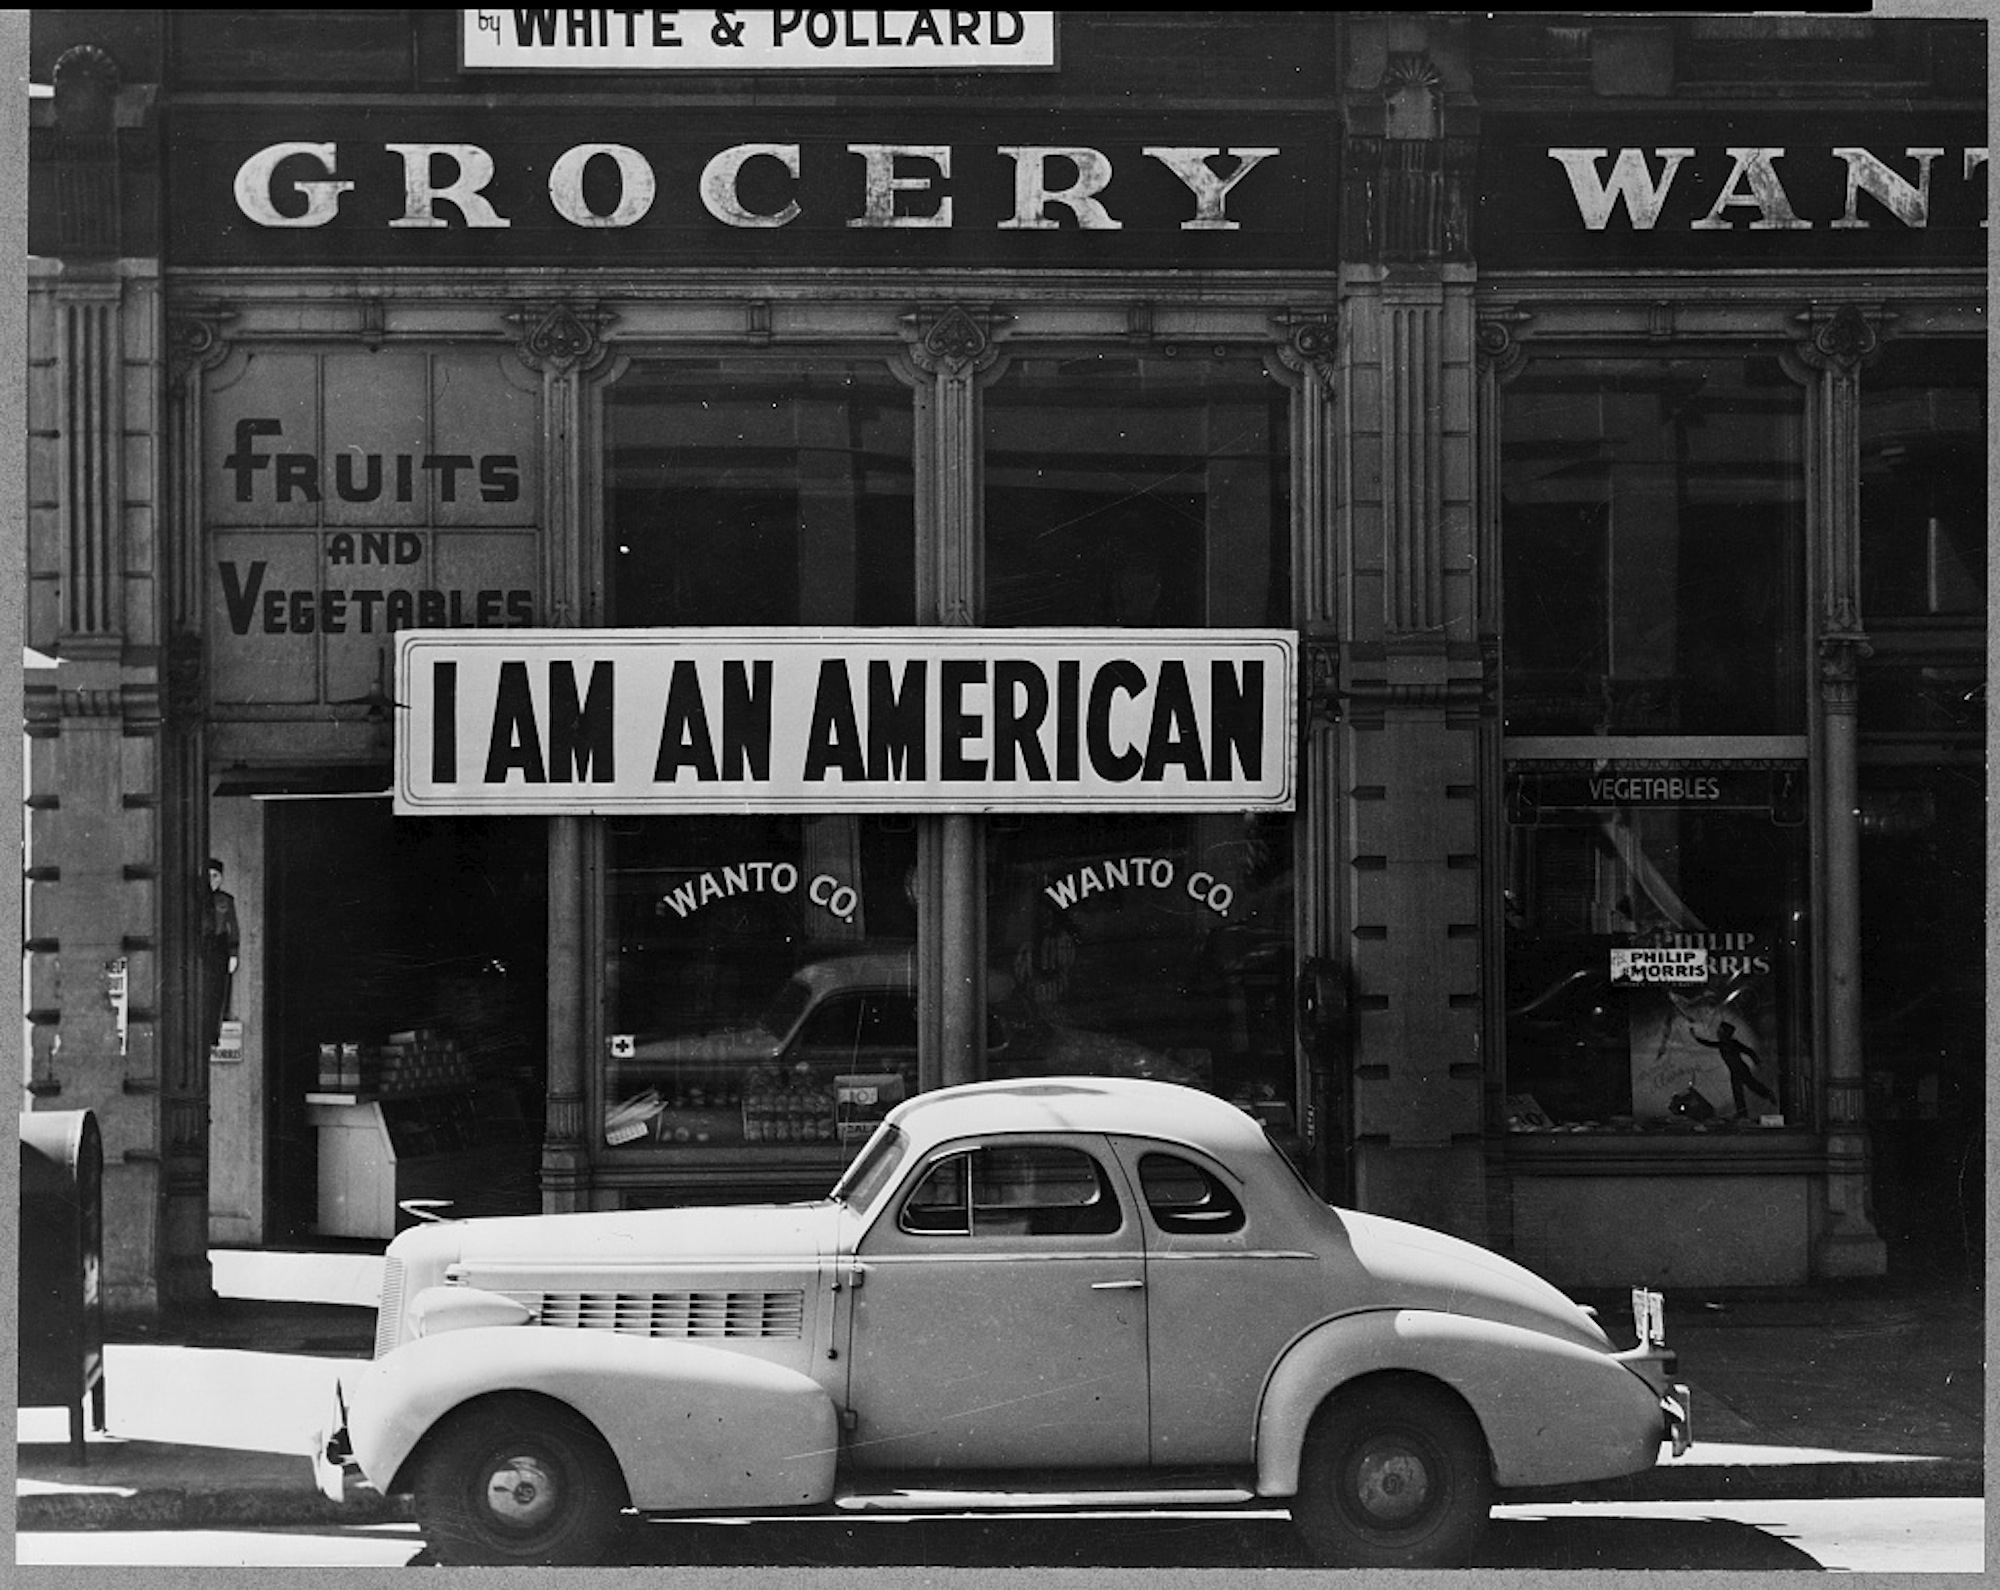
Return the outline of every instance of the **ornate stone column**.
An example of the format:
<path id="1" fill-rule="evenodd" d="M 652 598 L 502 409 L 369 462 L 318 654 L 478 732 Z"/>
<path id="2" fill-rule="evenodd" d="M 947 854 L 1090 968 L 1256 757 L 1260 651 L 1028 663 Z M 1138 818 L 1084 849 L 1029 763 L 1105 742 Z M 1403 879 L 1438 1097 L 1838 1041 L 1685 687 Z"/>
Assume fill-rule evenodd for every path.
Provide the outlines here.
<path id="1" fill-rule="evenodd" d="M 1348 60 L 1342 282 L 1345 315 L 1338 450 L 1342 549 L 1351 574 L 1342 607 L 1340 786 L 1344 854 L 1340 859 L 1353 994 L 1354 1188 L 1358 1204 L 1480 1239 L 1486 1235 L 1480 977 L 1481 900 L 1476 792 L 1484 671 L 1475 600 L 1474 352 L 1469 187 L 1478 121 L 1461 21 L 1423 13 L 1356 21 Z"/>
<path id="2" fill-rule="evenodd" d="M 1859 383 L 1861 368 L 1879 346 L 1878 320 L 1849 303 L 1832 310 L 1809 308 L 1796 317 L 1806 334 L 1793 348 L 1792 372 L 1808 390 L 1808 534 L 1819 596 L 1814 637 L 1819 669 L 1818 768 L 1820 863 L 1818 882 L 1819 1068 L 1818 1112 L 1825 1135 L 1826 1172 L 1814 1212 L 1813 1273 L 1829 1279 L 1883 1275 L 1887 1249 L 1872 1225 L 1861 1030 L 1857 714 L 1860 665 L 1870 651 L 1860 608 Z"/>
<path id="3" fill-rule="evenodd" d="M 592 1154 L 588 1069 L 603 1055 L 605 1040 L 592 970 L 602 957 L 602 830 L 581 817 L 564 815 L 547 819 L 547 1097 L 541 1164 L 542 1205 L 546 1213 L 589 1209 Z M 504 317 L 519 329 L 518 356 L 542 377 L 542 423 L 545 624 L 560 627 L 594 623 L 586 598 L 601 548 L 585 544 L 593 520 L 582 496 L 591 477 L 585 454 L 588 443 L 587 387 L 617 372 L 602 333 L 615 316 L 593 303 L 551 302 L 526 305 Z"/>
<path id="4" fill-rule="evenodd" d="M 33 106 L 33 153 L 56 177 L 43 254 L 31 267 L 28 363 L 27 643 L 58 660 L 27 692 L 33 857 L 28 873 L 29 1090 L 38 1107 L 96 1112 L 105 1144 L 103 1299 L 113 1315 L 143 1315 L 208 1297 L 205 1197 L 206 1045 L 193 1054 L 174 1046 L 172 1020 L 162 1021 L 162 929 L 177 882 L 163 861 L 160 549 L 163 331 L 157 241 L 121 209 L 129 165 L 154 158 L 150 86 L 128 84 L 109 52 L 79 44 L 52 64 L 52 97 Z"/>
<path id="5" fill-rule="evenodd" d="M 993 332 L 1010 318 L 988 306 L 920 306 L 901 317 L 908 341 L 907 367 L 899 372 L 915 389 L 916 439 L 915 479 L 919 543 L 917 606 L 920 622 L 952 626 L 976 625 L 983 603 L 980 386 L 1003 367 Z M 921 1037 L 918 1086 L 924 1090 L 977 1080 L 982 1069 L 984 993 L 983 846 L 981 825 L 970 815 L 948 813 L 920 828 L 918 983 Z"/>

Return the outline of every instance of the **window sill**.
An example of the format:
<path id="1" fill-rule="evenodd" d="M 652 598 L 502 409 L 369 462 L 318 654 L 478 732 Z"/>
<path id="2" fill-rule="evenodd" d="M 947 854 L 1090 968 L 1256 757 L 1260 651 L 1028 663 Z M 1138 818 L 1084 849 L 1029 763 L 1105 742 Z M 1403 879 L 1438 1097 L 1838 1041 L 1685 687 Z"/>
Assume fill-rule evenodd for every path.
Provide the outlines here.
<path id="1" fill-rule="evenodd" d="M 1694 1129 L 1664 1128 L 1654 1129 L 1514 1132 L 1507 1134 L 1498 1152 L 1512 1170 L 1532 1175 L 1573 1176 L 1713 1175 L 1718 1174 L 1782 1175 L 1820 1173 L 1826 1164 L 1823 1139 L 1802 1127 Z"/>

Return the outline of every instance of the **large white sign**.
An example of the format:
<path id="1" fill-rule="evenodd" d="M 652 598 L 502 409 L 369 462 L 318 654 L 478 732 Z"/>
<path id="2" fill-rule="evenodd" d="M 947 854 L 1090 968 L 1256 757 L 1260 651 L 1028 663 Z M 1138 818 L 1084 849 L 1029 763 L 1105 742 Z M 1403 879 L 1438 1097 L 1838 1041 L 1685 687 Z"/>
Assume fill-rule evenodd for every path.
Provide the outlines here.
<path id="1" fill-rule="evenodd" d="M 398 638 L 395 810 L 400 814 L 719 812 L 1289 810 L 1294 805 L 1296 636 L 1277 630 L 913 629 L 404 631 Z"/>
<path id="2" fill-rule="evenodd" d="M 1052 68 L 1056 59 L 1054 11 L 911 9 L 907 10 L 496 8 L 461 11 L 462 65 L 472 70 L 722 70 L 735 71 Z"/>

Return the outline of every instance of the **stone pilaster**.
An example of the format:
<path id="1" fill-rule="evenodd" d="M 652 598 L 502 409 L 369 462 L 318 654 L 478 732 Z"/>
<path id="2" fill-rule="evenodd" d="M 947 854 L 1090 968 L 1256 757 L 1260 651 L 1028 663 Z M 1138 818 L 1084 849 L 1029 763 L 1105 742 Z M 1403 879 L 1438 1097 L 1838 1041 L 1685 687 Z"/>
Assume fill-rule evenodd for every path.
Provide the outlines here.
<path id="1" fill-rule="evenodd" d="M 955 626 L 976 625 L 982 610 L 983 570 L 979 395 L 982 383 L 1005 367 L 993 333 L 1011 317 L 988 306 L 922 305 L 901 317 L 907 341 L 906 364 L 899 372 L 915 387 L 916 445 L 915 478 L 920 524 L 929 524 L 929 557 L 918 564 L 918 622 Z M 920 920 L 929 925 L 918 939 L 919 1009 L 923 1032 L 918 1086 L 923 1090 L 977 1080 L 983 1066 L 984 952 L 982 829 L 972 816 L 948 813 L 921 831 L 918 884 Z"/>
<path id="2" fill-rule="evenodd" d="M 1487 1222 L 1482 1132 L 1485 1083 L 1480 1027 L 1482 902 L 1477 798 L 1485 688 L 1476 599 L 1473 303 L 1467 187 L 1477 122 L 1458 23 L 1414 14 L 1357 23 L 1348 67 L 1342 403 L 1337 443 L 1345 559 L 1352 572 L 1342 617 L 1340 785 L 1344 855 L 1340 858 L 1353 997 L 1354 1195 L 1361 1206 L 1484 1239 Z"/>
<path id="3" fill-rule="evenodd" d="M 602 867 L 593 863 L 592 847 L 603 844 L 602 829 L 572 815 L 548 818 L 547 997 L 547 1105 L 540 1171 L 543 1209 L 550 1213 L 573 1212 L 590 1206 L 589 1072 L 604 1053 L 605 1038 L 594 999 L 593 967 L 602 959 Z M 585 569 L 598 567 L 602 548 L 582 545 L 591 518 L 581 498 L 590 475 L 584 450 L 595 445 L 587 420 L 588 385 L 615 376 L 620 365 L 602 335 L 615 316 L 593 303 L 556 302 L 526 305 L 504 317 L 518 329 L 517 354 L 542 379 L 543 521 L 545 536 L 546 625 L 595 625 L 602 617 L 587 607 Z"/>
<path id="4" fill-rule="evenodd" d="M 1819 876 L 1819 1050 L 1817 1111 L 1825 1135 L 1826 1173 L 1814 1206 L 1813 1274 L 1829 1279 L 1883 1275 L 1887 1248 L 1874 1228 L 1870 1209 L 1859 958 L 1858 694 L 1861 664 L 1870 651 L 1860 606 L 1860 372 L 1878 346 L 1880 317 L 1846 303 L 1833 310 L 1806 309 L 1798 318 L 1804 332 L 1788 363 L 1808 389 L 1808 433 L 1815 441 L 1808 471 L 1808 526 L 1820 595 L 1815 634 L 1819 664 L 1818 781 L 1821 872 Z"/>

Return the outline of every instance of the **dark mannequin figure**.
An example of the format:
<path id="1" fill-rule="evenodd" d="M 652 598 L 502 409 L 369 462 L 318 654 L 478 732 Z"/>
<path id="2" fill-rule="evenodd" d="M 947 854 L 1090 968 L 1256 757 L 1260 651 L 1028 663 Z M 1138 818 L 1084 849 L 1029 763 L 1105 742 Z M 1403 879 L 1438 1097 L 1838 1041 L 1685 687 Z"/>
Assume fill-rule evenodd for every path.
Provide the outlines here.
<path id="1" fill-rule="evenodd" d="M 231 983 L 238 964 L 240 934 L 235 898 L 221 887 L 225 868 L 219 859 L 210 858 L 207 869 L 208 896 L 204 904 L 201 934 L 203 1034 L 210 1047 L 219 1040 L 222 1020 L 229 1007 Z"/>

